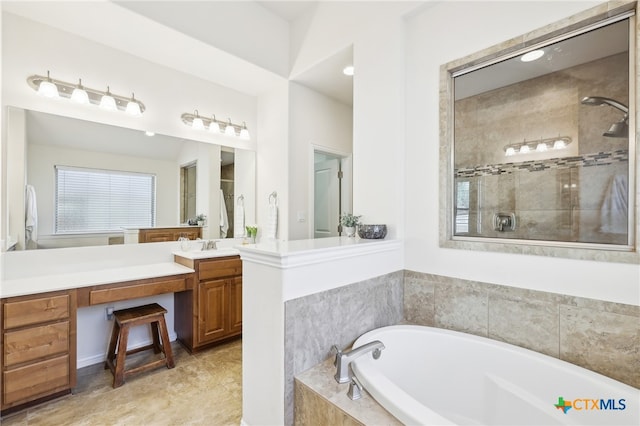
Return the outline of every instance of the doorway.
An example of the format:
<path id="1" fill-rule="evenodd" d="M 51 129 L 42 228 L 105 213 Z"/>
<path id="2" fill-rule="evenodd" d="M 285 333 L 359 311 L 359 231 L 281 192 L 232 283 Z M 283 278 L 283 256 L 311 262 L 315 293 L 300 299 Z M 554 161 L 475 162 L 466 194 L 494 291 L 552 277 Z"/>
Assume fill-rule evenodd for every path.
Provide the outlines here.
<path id="1" fill-rule="evenodd" d="M 180 223 L 184 224 L 196 217 L 196 191 L 197 169 L 197 162 L 193 162 L 180 167 Z"/>
<path id="2" fill-rule="evenodd" d="M 342 214 L 351 210 L 350 157 L 314 150 L 313 209 L 313 238 L 339 237 L 342 233 L 339 219 Z"/>

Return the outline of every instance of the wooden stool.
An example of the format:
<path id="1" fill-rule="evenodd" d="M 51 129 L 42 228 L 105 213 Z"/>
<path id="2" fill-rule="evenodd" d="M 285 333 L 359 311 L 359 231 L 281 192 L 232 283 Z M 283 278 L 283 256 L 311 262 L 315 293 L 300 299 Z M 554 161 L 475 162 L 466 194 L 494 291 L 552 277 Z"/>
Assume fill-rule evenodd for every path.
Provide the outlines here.
<path id="1" fill-rule="evenodd" d="M 164 315 L 168 311 L 158 304 L 154 303 L 147 305 L 114 311 L 114 324 L 104 369 L 109 368 L 114 376 L 113 389 L 123 385 L 125 377 L 164 365 L 169 369 L 175 366 Z M 127 344 L 130 327 L 150 323 L 153 340 L 153 344 L 127 351 Z M 143 351 L 153 349 L 155 354 L 164 352 L 164 358 L 150 362 L 141 366 L 125 370 L 125 359 L 127 355 Z M 116 345 L 118 349 L 116 356 Z"/>

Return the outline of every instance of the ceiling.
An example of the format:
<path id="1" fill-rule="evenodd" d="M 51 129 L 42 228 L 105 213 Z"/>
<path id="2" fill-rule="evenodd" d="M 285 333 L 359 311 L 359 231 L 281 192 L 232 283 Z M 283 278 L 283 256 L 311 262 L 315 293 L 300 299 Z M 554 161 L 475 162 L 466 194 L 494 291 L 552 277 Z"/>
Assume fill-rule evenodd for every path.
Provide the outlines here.
<path id="1" fill-rule="evenodd" d="M 316 7 L 318 1 L 313 1 L 300 0 L 296 1 L 258 1 L 256 2 L 274 14 L 291 23 Z"/>
<path id="2" fill-rule="evenodd" d="M 354 76 L 347 76 L 343 73 L 343 69 L 348 65 L 353 65 L 353 48 L 349 47 L 324 60 L 301 74 L 292 79 L 292 80 L 334 99 L 346 105 L 353 106 L 353 80 Z"/>

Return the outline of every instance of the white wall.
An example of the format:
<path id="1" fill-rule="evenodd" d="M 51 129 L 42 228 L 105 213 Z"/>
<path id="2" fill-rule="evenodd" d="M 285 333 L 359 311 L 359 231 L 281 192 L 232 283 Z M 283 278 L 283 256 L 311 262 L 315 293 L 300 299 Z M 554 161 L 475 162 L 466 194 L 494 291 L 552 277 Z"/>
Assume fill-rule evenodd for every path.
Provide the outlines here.
<path id="1" fill-rule="evenodd" d="M 277 240 L 285 240 L 289 239 L 287 226 L 289 214 L 287 208 L 289 200 L 288 194 L 289 180 L 288 166 L 289 162 L 288 142 L 289 138 L 289 132 L 287 119 L 289 112 L 289 90 L 288 83 L 284 81 L 271 90 L 258 97 L 258 129 L 261 135 L 256 154 L 256 171 L 257 175 L 256 190 L 256 223 L 258 227 L 258 239 L 262 239 L 267 221 L 267 216 L 269 196 L 274 190 L 277 194 L 278 214 L 278 228 L 276 236 Z"/>
<path id="2" fill-rule="evenodd" d="M 140 58 L 55 28 L 4 12 L 2 16 L 3 22 L 2 80 L 3 106 L 9 105 L 139 130 L 151 130 L 157 133 L 238 148 L 254 149 L 259 132 L 256 127 L 256 98 L 173 69 Z M 25 79 L 32 74 L 46 75 L 47 70 L 51 70 L 51 77 L 74 83 L 81 77 L 84 85 L 99 90 L 105 90 L 108 84 L 113 93 L 127 96 L 134 92 L 137 98 L 145 104 L 147 110 L 139 117 L 132 117 L 126 114 L 104 111 L 94 106 L 85 106 L 62 100 L 58 102 L 38 96 L 28 85 Z M 195 130 L 185 125 L 180 119 L 181 113 L 192 112 L 197 108 L 200 114 L 210 116 L 214 114 L 221 119 L 231 118 L 235 124 L 245 121 L 252 134 L 252 140 L 248 142 L 242 140 Z M 200 57 L 200 61 L 207 61 L 207 57 Z"/>
<path id="3" fill-rule="evenodd" d="M 352 108 L 297 83 L 290 83 L 289 129 L 290 133 L 289 148 L 289 198 L 289 240 L 313 238 L 312 223 L 312 211 L 313 193 L 309 191 L 313 186 L 313 170 L 310 170 L 312 155 L 314 148 L 328 152 L 348 155 L 352 153 L 353 113 Z M 298 222 L 298 212 L 303 212 L 308 221 Z"/>
<path id="4" fill-rule="evenodd" d="M 309 21 L 306 30 L 296 28 L 295 35 L 304 38 L 293 59 L 292 77 L 353 44 L 355 74 L 354 78 L 353 135 L 353 213 L 363 216 L 364 223 L 383 223 L 389 226 L 388 238 L 403 236 L 404 184 L 403 166 L 404 156 L 404 32 L 402 15 L 418 6 L 413 2 L 321 2 L 317 5 L 315 14 Z"/>
<path id="5" fill-rule="evenodd" d="M 537 256 L 445 249 L 439 247 L 439 215 L 438 194 L 444 183 L 438 181 L 439 157 L 439 69 L 440 65 L 587 9 L 600 2 L 438 2 L 408 19 L 406 27 L 406 132 L 406 151 L 405 156 L 406 196 L 405 269 L 524 288 L 560 293 L 635 305 L 640 305 L 640 265 L 575 260 Z"/>

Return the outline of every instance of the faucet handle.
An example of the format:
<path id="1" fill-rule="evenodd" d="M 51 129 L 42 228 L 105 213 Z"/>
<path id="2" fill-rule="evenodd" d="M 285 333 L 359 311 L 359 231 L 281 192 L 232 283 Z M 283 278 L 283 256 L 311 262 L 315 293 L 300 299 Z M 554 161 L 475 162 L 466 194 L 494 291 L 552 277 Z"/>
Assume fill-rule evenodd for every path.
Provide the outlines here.
<path id="1" fill-rule="evenodd" d="M 341 351 L 335 343 L 331 348 L 331 352 L 335 352 L 334 365 L 335 366 L 337 366 L 338 359 L 340 358 L 342 354 L 342 349 Z"/>
<path id="2" fill-rule="evenodd" d="M 357 400 L 362 398 L 362 396 L 361 392 L 363 388 L 359 381 L 356 379 L 355 375 L 351 375 L 351 381 L 349 385 L 348 394 L 347 392 L 348 397 L 352 400 Z"/>

